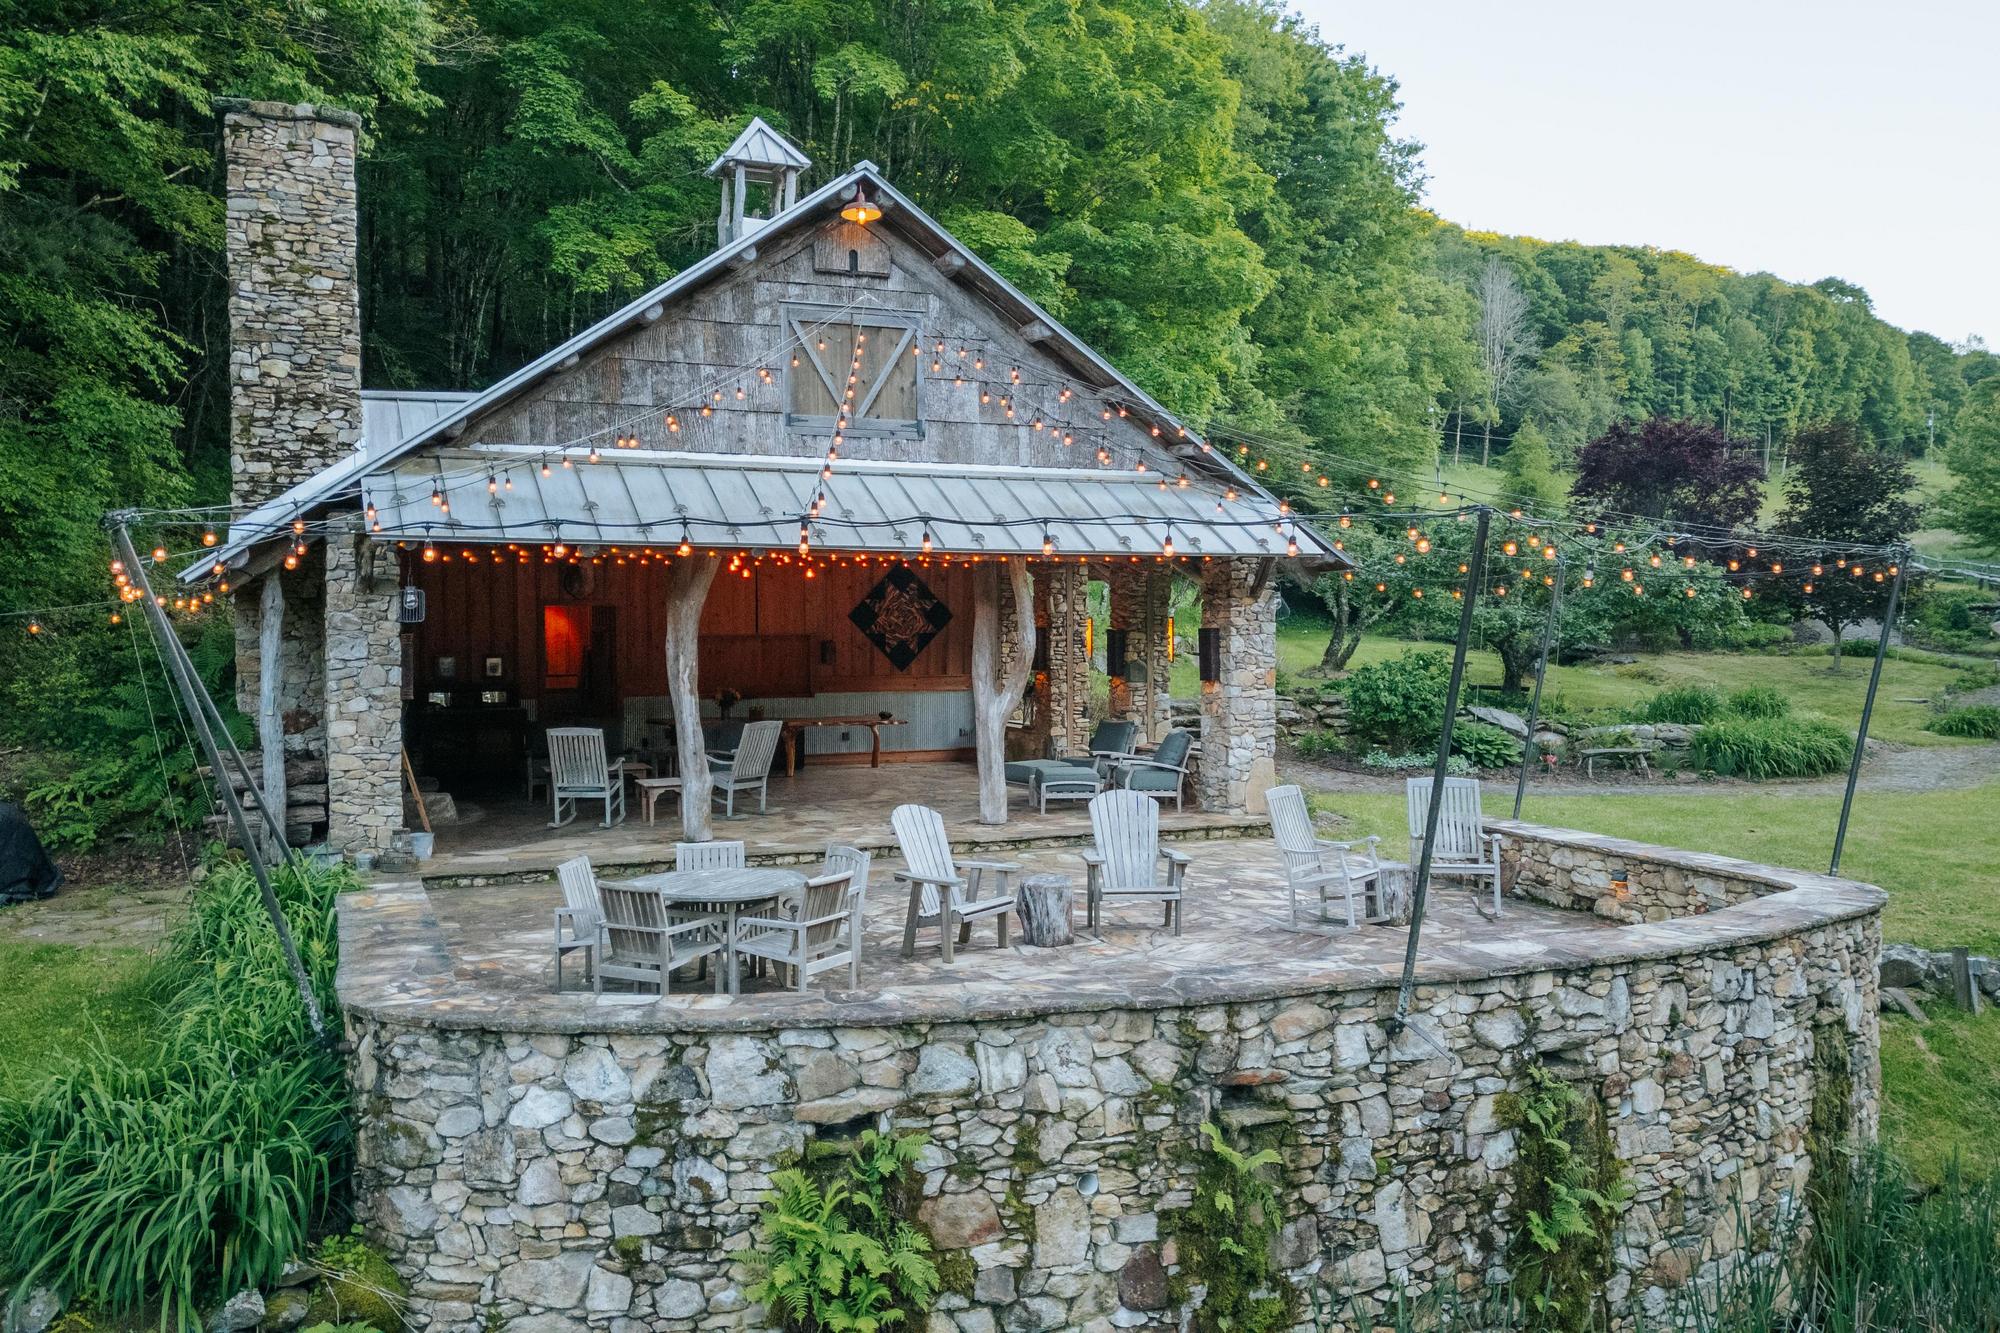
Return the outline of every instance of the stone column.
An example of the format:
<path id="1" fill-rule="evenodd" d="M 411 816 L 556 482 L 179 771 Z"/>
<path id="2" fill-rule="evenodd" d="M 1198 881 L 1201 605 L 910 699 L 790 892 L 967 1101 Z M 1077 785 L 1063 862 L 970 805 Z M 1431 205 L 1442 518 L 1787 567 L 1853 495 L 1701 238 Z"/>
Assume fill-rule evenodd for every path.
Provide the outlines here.
<path id="1" fill-rule="evenodd" d="M 1276 704 L 1275 592 L 1271 585 L 1269 561 L 1221 558 L 1205 567 L 1202 577 L 1202 630 L 1219 634 L 1219 680 L 1201 683 L 1201 752 L 1196 784 L 1201 804 L 1207 810 L 1260 813 L 1266 809 L 1265 792 L 1275 782 Z"/>
<path id="2" fill-rule="evenodd" d="M 1087 612 L 1088 569 L 1080 564 L 1056 564 L 1037 579 L 1048 583 L 1048 679 L 1046 703 L 1050 746 L 1056 753 L 1081 754 L 1088 745 L 1090 731 L 1087 714 L 1090 693 L 1089 660 L 1085 650 L 1083 622 Z"/>
<path id="3" fill-rule="evenodd" d="M 329 794 L 329 844 L 341 852 L 384 851 L 403 824 L 402 772 L 401 628 L 396 615 L 397 593 L 393 552 L 370 543 L 354 519 L 343 528 L 329 532 L 325 540 L 325 724 Z"/>
<path id="4" fill-rule="evenodd" d="M 1139 623 L 1131 651 L 1133 659 L 1144 666 L 1144 683 L 1137 692 L 1136 714 L 1146 737 L 1156 742 L 1165 736 L 1171 725 L 1171 661 L 1169 656 L 1167 623 L 1170 615 L 1173 573 L 1171 567 L 1161 566 L 1148 571 L 1142 583 Z"/>
<path id="5" fill-rule="evenodd" d="M 1122 632 L 1126 640 L 1126 664 L 1138 661 L 1143 673 L 1142 640 L 1142 606 L 1146 569 L 1119 563 L 1108 568 L 1105 577 L 1108 593 L 1107 633 L 1114 631 Z M 1144 686 L 1135 687 L 1120 664 L 1113 662 L 1107 648 L 1107 669 L 1109 673 L 1108 717 L 1112 719 L 1142 722 L 1141 709 Z"/>

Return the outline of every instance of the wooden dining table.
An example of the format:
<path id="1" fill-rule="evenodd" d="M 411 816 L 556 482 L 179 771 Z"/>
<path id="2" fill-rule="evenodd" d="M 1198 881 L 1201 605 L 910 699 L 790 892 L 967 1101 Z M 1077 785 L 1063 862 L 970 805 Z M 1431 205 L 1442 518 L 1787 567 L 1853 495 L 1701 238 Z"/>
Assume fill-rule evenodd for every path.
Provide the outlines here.
<path id="1" fill-rule="evenodd" d="M 746 867 L 738 868 L 671 871 L 621 881 L 626 887 L 658 892 L 669 907 L 721 915 L 727 923 L 728 945 L 726 951 L 727 985 L 730 996 L 740 995 L 740 972 L 735 946 L 737 916 L 773 909 L 781 898 L 802 891 L 808 877 L 799 871 L 775 867 Z"/>

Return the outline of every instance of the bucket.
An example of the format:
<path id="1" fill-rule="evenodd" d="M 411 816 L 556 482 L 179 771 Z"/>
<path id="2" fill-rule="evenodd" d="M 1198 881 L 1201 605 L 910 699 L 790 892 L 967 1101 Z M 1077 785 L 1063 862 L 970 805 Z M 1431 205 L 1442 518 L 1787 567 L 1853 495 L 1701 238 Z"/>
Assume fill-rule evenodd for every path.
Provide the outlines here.
<path id="1" fill-rule="evenodd" d="M 420 862 L 429 860 L 433 854 L 435 834 L 430 832 L 413 832 L 404 833 L 410 855 Z"/>

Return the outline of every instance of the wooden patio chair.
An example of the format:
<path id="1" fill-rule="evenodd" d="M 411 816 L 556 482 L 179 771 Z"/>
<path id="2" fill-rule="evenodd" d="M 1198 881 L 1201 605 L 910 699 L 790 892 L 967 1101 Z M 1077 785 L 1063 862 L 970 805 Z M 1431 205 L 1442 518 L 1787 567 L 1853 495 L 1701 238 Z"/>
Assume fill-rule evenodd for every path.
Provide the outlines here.
<path id="1" fill-rule="evenodd" d="M 1094 797 L 1088 805 L 1095 847 L 1080 854 L 1086 865 L 1087 927 L 1098 931 L 1102 907 L 1106 901 L 1152 900 L 1164 903 L 1163 924 L 1171 924 L 1175 937 L 1181 936 L 1184 880 L 1190 858 L 1179 850 L 1159 844 L 1159 805 L 1146 794 L 1117 788 Z"/>
<path id="2" fill-rule="evenodd" d="M 725 817 L 733 817 L 735 796 L 740 791 L 757 791 L 760 814 L 765 813 L 769 774 L 784 725 L 782 720 L 773 719 L 749 723 L 744 727 L 736 748 L 731 751 L 710 751 L 711 797 L 725 802 Z"/>
<path id="3" fill-rule="evenodd" d="M 1431 865 L 1432 874 L 1472 879 L 1476 896 L 1480 880 L 1490 885 L 1493 917 L 1501 916 L 1501 835 L 1484 833 L 1480 802 L 1480 784 L 1476 778 L 1446 778 Z M 1407 779 L 1406 784 L 1411 866 L 1420 864 L 1433 780 L 1432 776 Z"/>
<path id="4" fill-rule="evenodd" d="M 1188 760 L 1193 738 L 1189 731 L 1176 729 L 1167 735 L 1150 755 L 1129 754 L 1108 761 L 1113 786 L 1142 793 L 1162 801 L 1170 796 L 1175 800 L 1177 813 L 1183 809 L 1183 791 L 1189 770 Z"/>
<path id="5" fill-rule="evenodd" d="M 1286 878 L 1290 902 L 1290 919 L 1295 929 L 1299 924 L 1301 894 L 1316 895 L 1318 916 L 1323 921 L 1327 916 L 1327 905 L 1337 896 L 1344 900 L 1347 930 L 1355 930 L 1363 914 L 1374 920 L 1379 914 L 1357 913 L 1356 892 L 1362 893 L 1364 902 L 1371 887 L 1380 903 L 1380 876 L 1385 869 L 1401 869 L 1400 864 L 1381 860 L 1378 836 L 1346 842 L 1318 838 L 1301 789 L 1294 784 L 1269 789 L 1267 799 L 1274 837 Z"/>
<path id="6" fill-rule="evenodd" d="M 730 945 L 727 919 L 717 913 L 670 917 L 659 892 L 614 884 L 599 886 L 604 915 L 600 928 L 602 944 L 593 987 L 600 992 L 605 979 L 617 979 L 658 986 L 663 998 L 670 992 L 670 973 L 676 968 L 717 955 L 725 955 Z M 727 969 L 718 956 L 714 982 L 715 992 L 721 994 Z"/>
<path id="7" fill-rule="evenodd" d="M 863 908 L 866 900 L 872 866 L 872 853 L 849 845 L 828 843 L 819 873 L 820 877 L 850 872 Z"/>
<path id="8" fill-rule="evenodd" d="M 577 857 L 559 864 L 557 871 L 565 905 L 554 910 L 554 990 L 559 993 L 563 987 L 563 962 L 569 952 L 583 953 L 587 978 L 594 976 L 603 914 L 597 883 L 588 857 Z"/>
<path id="9" fill-rule="evenodd" d="M 728 841 L 717 840 L 704 842 L 677 842 L 674 846 L 675 871 L 745 868 L 747 863 L 745 842 L 740 840 Z"/>
<path id="10" fill-rule="evenodd" d="M 848 989 L 858 988 L 861 947 L 861 889 L 851 868 L 809 879 L 803 887 L 798 916 L 738 917 L 732 949 L 739 958 L 748 957 L 788 967 L 798 992 L 805 992 L 813 975 L 832 969 L 846 967 Z"/>
<path id="11" fill-rule="evenodd" d="M 1015 896 L 1008 890 L 1007 877 L 1020 869 L 1019 863 L 978 860 L 955 861 L 941 816 L 934 810 L 914 803 L 895 808 L 891 822 L 907 867 L 894 873 L 894 878 L 911 889 L 902 950 L 904 958 L 914 955 L 918 927 L 934 923 L 940 926 L 943 958 L 947 964 L 954 962 L 954 932 L 961 944 L 969 941 L 972 921 L 990 917 L 996 920 L 999 948 L 1008 946 L 1008 917 L 1015 907 Z M 988 874 L 999 882 L 994 897 L 982 897 L 981 890 Z"/>
<path id="12" fill-rule="evenodd" d="M 549 827 L 561 827 L 576 819 L 579 801 L 603 800 L 605 808 L 603 827 L 608 828 L 625 816 L 625 786 L 622 760 L 607 761 L 604 732 L 596 728 L 552 728 L 547 731 L 550 764 L 549 787 L 552 803 L 552 818 Z"/>

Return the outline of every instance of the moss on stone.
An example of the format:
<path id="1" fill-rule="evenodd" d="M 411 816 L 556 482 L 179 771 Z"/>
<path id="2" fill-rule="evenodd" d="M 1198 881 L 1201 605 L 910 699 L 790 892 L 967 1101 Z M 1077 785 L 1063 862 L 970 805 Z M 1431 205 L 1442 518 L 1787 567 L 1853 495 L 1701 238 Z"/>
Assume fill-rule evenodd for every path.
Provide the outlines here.
<path id="1" fill-rule="evenodd" d="M 970 1300 L 973 1294 L 977 1271 L 969 1252 L 961 1250 L 942 1251 L 935 1255 L 935 1265 L 939 1275 L 940 1289 Z"/>
<path id="2" fill-rule="evenodd" d="M 1023 1116 L 1016 1126 L 1016 1134 L 1011 1156 L 1012 1163 L 1016 1170 L 1025 1175 L 1042 1168 L 1045 1164 L 1040 1154 L 1040 1133 L 1039 1122 L 1031 1116 Z"/>
<path id="3" fill-rule="evenodd" d="M 1808 1201 L 1816 1215 L 1830 1215 L 1844 1206 L 1850 1177 L 1846 1165 L 1853 1134 L 1853 1082 L 1850 1053 L 1839 1024 L 1829 1023 L 1815 1027 L 1812 1066 L 1814 1085 L 1805 1132 L 1805 1148 L 1811 1164 L 1807 1186 Z"/>
<path id="4" fill-rule="evenodd" d="M 305 1324 L 365 1324 L 383 1333 L 402 1333 L 407 1290 L 387 1258 L 353 1237 L 331 1238 L 320 1251 L 321 1280 L 313 1287 Z"/>
<path id="5" fill-rule="evenodd" d="M 1026 1203 L 1014 1185 L 1010 1184 L 1000 1202 L 998 1211 L 1012 1232 L 1028 1243 L 1033 1243 L 1037 1237 L 1037 1225 L 1034 1209 Z"/>
<path id="6" fill-rule="evenodd" d="M 613 1251 L 621 1262 L 629 1266 L 635 1265 L 641 1261 L 644 1251 L 644 1240 L 640 1236 L 619 1236 L 613 1243 Z"/>
<path id="7" fill-rule="evenodd" d="M 1623 1165 L 1614 1153 L 1603 1101 L 1583 1092 L 1538 1062 L 1525 1066 L 1522 1090 L 1503 1093 L 1495 1101 L 1500 1122 L 1515 1132 L 1517 1149 L 1512 1178 L 1517 1217 L 1509 1254 L 1529 1333 L 1579 1333 L 1609 1324 L 1604 1292 L 1613 1261 L 1612 1232 L 1630 1192 Z"/>
<path id="8" fill-rule="evenodd" d="M 1279 1196 L 1264 1174 L 1279 1161 L 1274 1148 L 1245 1153 L 1227 1145 L 1213 1125 L 1204 1124 L 1205 1148 L 1189 1154 L 1196 1179 L 1191 1206 L 1165 1218 L 1179 1252 L 1179 1267 L 1168 1279 L 1168 1299 L 1173 1306 L 1185 1306 L 1197 1286 L 1205 1288 L 1201 1305 L 1192 1312 L 1190 1326 L 1197 1333 L 1271 1333 L 1298 1325 L 1303 1307 L 1303 1295 L 1276 1267 L 1272 1253 L 1284 1216 Z"/>

